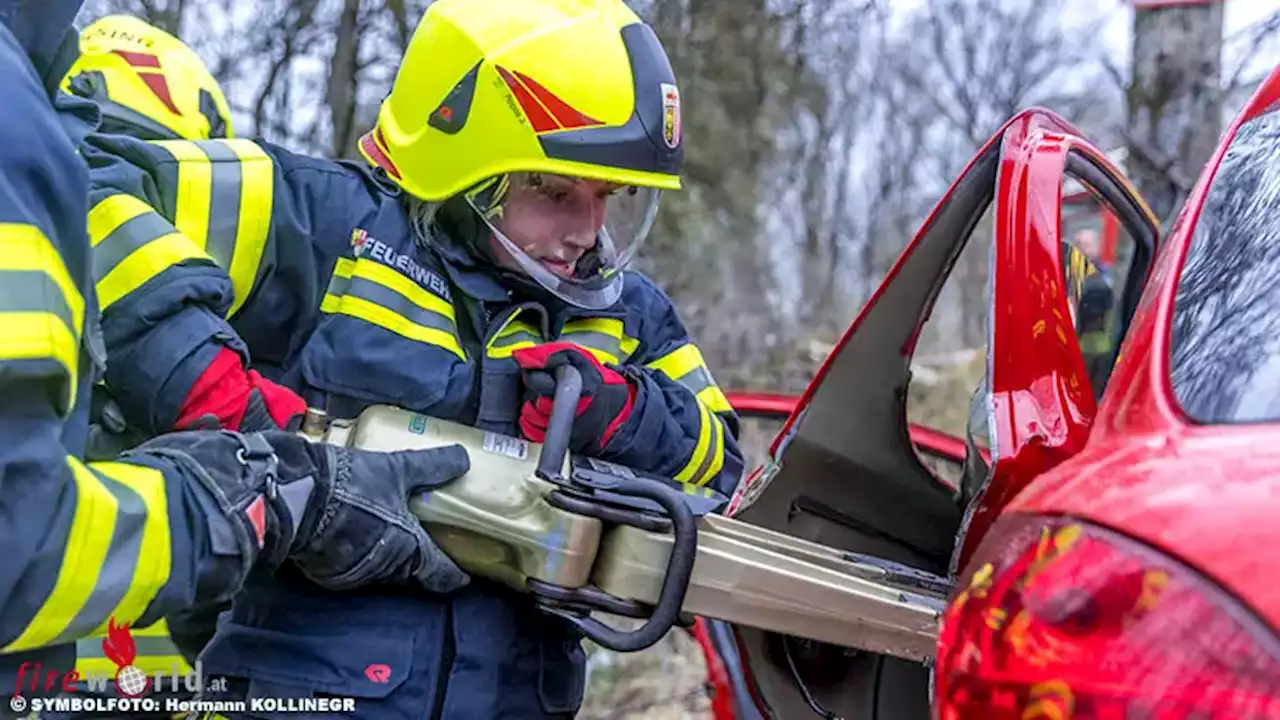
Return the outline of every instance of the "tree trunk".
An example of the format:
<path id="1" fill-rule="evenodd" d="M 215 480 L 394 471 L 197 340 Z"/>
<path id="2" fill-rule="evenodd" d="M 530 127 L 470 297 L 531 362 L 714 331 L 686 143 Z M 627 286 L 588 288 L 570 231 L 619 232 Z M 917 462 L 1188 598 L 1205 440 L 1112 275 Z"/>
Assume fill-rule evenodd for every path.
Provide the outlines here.
<path id="1" fill-rule="evenodd" d="M 338 158 L 349 157 L 354 154 L 355 140 L 352 131 L 355 117 L 360 25 L 360 0 L 345 0 L 336 30 L 335 47 L 331 61 L 326 96 L 332 127 L 331 150 L 332 156 Z"/>
<path id="2" fill-rule="evenodd" d="M 1134 11 L 1132 76 L 1127 95 L 1129 124 L 1127 174 L 1166 228 L 1216 146 L 1221 130 L 1222 98 L 1220 83 L 1224 9 L 1221 0 L 1212 0 L 1196 4 L 1144 8 L 1139 5 Z"/>

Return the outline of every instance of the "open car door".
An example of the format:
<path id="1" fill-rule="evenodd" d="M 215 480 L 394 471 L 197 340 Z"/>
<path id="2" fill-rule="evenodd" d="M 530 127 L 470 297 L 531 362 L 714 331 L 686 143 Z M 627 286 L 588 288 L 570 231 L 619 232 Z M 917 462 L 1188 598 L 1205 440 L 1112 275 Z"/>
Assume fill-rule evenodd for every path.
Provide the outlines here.
<path id="1" fill-rule="evenodd" d="M 712 720 L 756 720 L 761 718 L 735 643 L 733 626 L 723 621 L 697 618 L 689 630 L 703 653 L 707 671 L 705 684 L 711 699 Z M 802 395 L 760 391 L 741 391 L 727 390 L 725 395 L 743 423 L 744 449 L 751 450 L 758 439 L 776 438 L 779 431 L 791 417 L 802 399 Z M 940 430 L 911 423 L 908 428 L 911 440 L 927 465 L 933 468 L 942 481 L 954 486 L 953 478 L 959 478 L 963 471 L 967 445 L 963 440 Z M 748 467 L 755 467 L 762 453 L 748 452 Z"/>
<path id="2" fill-rule="evenodd" d="M 1152 258 L 1157 229 L 1149 212 L 1103 155 L 1054 113 L 1032 108 L 1013 117 L 978 152 L 944 196 L 823 365 L 771 447 L 769 460 L 740 487 L 727 512 L 744 521 L 852 553 L 901 563 L 946 583 L 1007 501 L 1037 475 L 1078 451 L 1087 437 L 1096 402 L 1077 331 L 1081 277 L 1090 265 L 1062 244 L 1062 183 L 1069 173 L 1080 179 L 1135 242 L 1125 258 L 1125 281 L 1112 281 L 1117 291 L 1095 375 L 1103 379 L 1130 319 Z M 906 402 L 911 360 L 920 331 L 959 255 L 989 209 L 994 220 L 986 378 L 973 393 L 962 480 L 957 488 L 940 480 L 922 460 L 907 423 Z M 786 719 L 813 716 L 900 720 L 929 717 L 929 667 L 906 659 L 822 644 L 739 626 L 733 633 L 746 682 L 762 715 Z"/>

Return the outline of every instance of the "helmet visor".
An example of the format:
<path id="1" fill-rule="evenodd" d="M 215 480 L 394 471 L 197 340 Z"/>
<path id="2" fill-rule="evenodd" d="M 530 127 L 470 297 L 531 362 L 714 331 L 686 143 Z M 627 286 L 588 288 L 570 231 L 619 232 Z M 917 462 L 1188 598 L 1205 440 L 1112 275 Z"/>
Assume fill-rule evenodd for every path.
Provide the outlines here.
<path id="1" fill-rule="evenodd" d="M 521 172 L 491 178 L 466 193 L 466 199 L 491 230 L 490 249 L 501 265 L 523 272 L 560 299 L 577 306 L 592 309 L 606 308 L 618 299 L 622 285 L 621 270 L 632 260 L 652 227 L 660 194 L 658 189 L 562 175 Z"/>

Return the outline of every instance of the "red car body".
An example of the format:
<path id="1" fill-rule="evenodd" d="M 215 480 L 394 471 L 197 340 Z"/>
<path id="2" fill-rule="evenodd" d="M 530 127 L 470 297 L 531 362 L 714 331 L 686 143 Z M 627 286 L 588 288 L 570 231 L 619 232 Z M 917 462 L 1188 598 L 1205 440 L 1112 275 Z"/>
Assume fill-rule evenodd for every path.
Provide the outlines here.
<path id="1" fill-rule="evenodd" d="M 948 191 L 800 398 L 741 393 L 734 399 L 745 412 L 790 413 L 765 465 L 745 482 L 729 511 L 740 518 L 852 551 L 874 553 L 954 580 L 933 668 L 809 644 L 809 655 L 781 662 L 778 637 L 741 627 L 717 644 L 714 674 L 724 683 L 716 718 L 833 716 L 879 718 L 1280 718 L 1280 591 L 1274 558 L 1280 545 L 1280 169 L 1280 69 L 1263 84 L 1231 126 L 1166 237 L 1123 175 L 1073 127 L 1047 110 L 1021 111 L 992 137 Z M 903 398 L 918 332 L 979 214 L 991 210 L 994 223 L 987 373 L 974 395 L 969 432 L 963 441 L 906 424 Z M 1127 276 L 1110 278 L 1117 290 L 1113 348 L 1100 369 L 1086 360 L 1065 278 L 1070 276 L 1061 223 L 1063 179 L 1068 175 L 1087 186 L 1133 241 Z M 963 463 L 965 475 L 954 493 L 919 470 L 922 450 Z"/>
<path id="2" fill-rule="evenodd" d="M 1029 445 L 1044 437 L 1034 416 L 1010 410 L 1037 380 L 1026 375 L 996 391 L 1016 463 L 1026 466 L 1031 482 L 1011 491 L 990 531 L 965 543 L 972 552 L 946 614 L 938 653 L 937 718 L 1058 716 L 1087 717 L 1251 718 L 1280 717 L 1280 597 L 1275 549 L 1280 537 L 1280 438 L 1268 368 L 1280 305 L 1273 269 L 1280 206 L 1273 202 L 1280 180 L 1275 161 L 1280 154 L 1280 70 L 1267 79 L 1228 129 L 1164 241 L 1099 407 L 1083 402 L 1062 413 L 1054 455 Z M 1034 375 L 1070 373 L 1070 361 L 1036 355 Z"/>

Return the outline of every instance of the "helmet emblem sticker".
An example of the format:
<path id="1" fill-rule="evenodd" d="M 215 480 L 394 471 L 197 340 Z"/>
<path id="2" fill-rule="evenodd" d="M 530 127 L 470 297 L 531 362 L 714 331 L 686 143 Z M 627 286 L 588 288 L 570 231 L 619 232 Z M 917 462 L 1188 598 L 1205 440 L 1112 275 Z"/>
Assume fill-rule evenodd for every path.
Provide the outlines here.
<path id="1" fill-rule="evenodd" d="M 681 121 L 679 91 L 675 85 L 662 82 L 661 87 L 663 114 L 663 138 L 666 145 L 674 150 L 680 143 L 681 135 Z"/>

